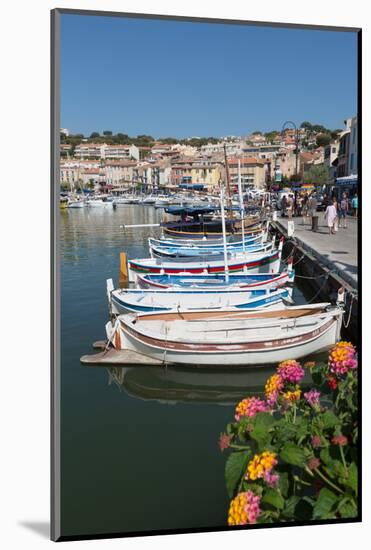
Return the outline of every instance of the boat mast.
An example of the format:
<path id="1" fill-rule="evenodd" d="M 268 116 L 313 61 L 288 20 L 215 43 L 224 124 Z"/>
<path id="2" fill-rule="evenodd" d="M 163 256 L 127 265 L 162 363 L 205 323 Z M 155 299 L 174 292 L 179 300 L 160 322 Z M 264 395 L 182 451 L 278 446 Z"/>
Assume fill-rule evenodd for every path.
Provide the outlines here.
<path id="1" fill-rule="evenodd" d="M 224 205 L 224 192 L 223 185 L 221 185 L 220 194 L 221 211 L 222 221 L 223 241 L 224 261 L 224 265 L 225 279 L 226 283 L 229 283 L 229 279 L 228 256 L 227 250 L 226 235 L 225 216 Z"/>
<path id="2" fill-rule="evenodd" d="M 243 252 L 245 252 L 245 245 L 244 226 L 244 207 L 242 191 L 241 176 L 241 172 L 240 159 L 238 159 L 238 190 L 239 194 L 240 210 L 242 229 Z"/>
<path id="3" fill-rule="evenodd" d="M 227 200 L 227 204 L 230 210 L 229 211 L 229 217 L 231 220 L 233 216 L 232 207 L 231 193 L 230 186 L 230 177 L 228 164 L 226 148 L 226 144 L 224 142 L 224 152 L 225 166 L 226 182 Z"/>

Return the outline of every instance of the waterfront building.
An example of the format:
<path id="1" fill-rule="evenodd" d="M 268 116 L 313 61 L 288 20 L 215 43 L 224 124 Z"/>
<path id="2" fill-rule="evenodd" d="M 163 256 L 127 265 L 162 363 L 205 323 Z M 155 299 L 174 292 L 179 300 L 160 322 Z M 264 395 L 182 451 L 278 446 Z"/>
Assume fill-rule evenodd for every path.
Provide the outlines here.
<path id="1" fill-rule="evenodd" d="M 330 181 L 334 183 L 336 176 L 336 168 L 334 164 L 333 164 L 336 160 L 338 156 L 339 148 L 339 140 L 337 139 L 331 141 L 328 145 L 324 147 L 324 165 L 329 169 L 330 175 Z"/>
<path id="2" fill-rule="evenodd" d="M 348 155 L 349 153 L 348 162 L 348 175 L 358 175 L 358 164 L 357 160 L 358 152 L 358 122 L 357 117 L 353 117 L 349 122 L 350 135 L 349 136 L 349 148 Z"/>
<path id="3" fill-rule="evenodd" d="M 243 190 L 249 187 L 254 187 L 260 189 L 264 188 L 266 181 L 266 175 L 265 160 L 252 157 L 241 156 L 243 157 L 235 157 L 228 159 L 228 163 L 231 185 L 237 186 L 238 182 L 238 161 L 240 161 L 241 181 Z"/>
<path id="4" fill-rule="evenodd" d="M 105 177 L 106 185 L 116 189 L 125 189 L 129 187 L 132 183 L 134 178 L 134 169 L 137 165 L 136 161 L 128 160 L 106 160 L 104 169 L 105 173 Z"/>
<path id="5" fill-rule="evenodd" d="M 94 143 L 81 143 L 75 147 L 74 156 L 81 159 L 92 159 L 90 158 L 97 159 L 104 158 L 104 149 L 106 146 L 106 144 Z"/>
<path id="6" fill-rule="evenodd" d="M 103 151 L 103 158 L 110 159 L 132 159 L 139 160 L 140 155 L 138 147 L 135 145 L 106 145 Z"/>
<path id="7" fill-rule="evenodd" d="M 233 156 L 241 154 L 244 146 L 247 144 L 243 141 L 230 141 L 228 142 L 219 142 L 215 144 L 211 143 L 201 146 L 200 151 L 201 156 L 212 156 L 218 154 L 224 154 L 224 144 L 226 148 L 226 152 L 227 156 Z"/>
<path id="8" fill-rule="evenodd" d="M 98 143 L 81 143 L 75 147 L 74 157 L 82 159 L 96 158 L 105 159 L 134 159 L 139 160 L 139 150 L 137 146 L 133 145 L 110 145 Z"/>
<path id="9" fill-rule="evenodd" d="M 219 186 L 223 177 L 223 169 L 221 162 L 215 159 L 206 157 L 199 157 L 197 158 L 188 157 L 178 159 L 171 164 L 171 183 L 174 185 L 178 185 L 185 179 L 191 183 L 198 183 L 207 186 L 210 190 Z"/>

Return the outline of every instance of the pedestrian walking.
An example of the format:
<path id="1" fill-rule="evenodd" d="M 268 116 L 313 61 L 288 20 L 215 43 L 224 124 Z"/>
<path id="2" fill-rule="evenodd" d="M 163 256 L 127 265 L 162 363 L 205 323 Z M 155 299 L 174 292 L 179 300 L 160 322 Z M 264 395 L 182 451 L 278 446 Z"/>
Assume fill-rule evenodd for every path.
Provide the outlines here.
<path id="1" fill-rule="evenodd" d="M 308 214 L 310 218 L 312 225 L 313 223 L 312 218 L 315 217 L 317 212 L 317 200 L 314 192 L 312 194 L 309 199 L 308 204 Z"/>
<path id="2" fill-rule="evenodd" d="M 348 195 L 344 192 L 340 201 L 339 210 L 339 228 L 343 227 L 347 229 L 346 219 L 347 213 L 348 215 L 349 206 L 349 202 L 347 196 Z"/>
<path id="3" fill-rule="evenodd" d="M 290 196 L 288 196 L 287 201 L 287 214 L 289 219 L 292 219 L 294 205 L 293 198 Z"/>
<path id="4" fill-rule="evenodd" d="M 281 202 L 282 210 L 282 217 L 284 217 L 286 213 L 287 200 L 285 195 L 284 195 Z"/>
<path id="5" fill-rule="evenodd" d="M 296 213 L 299 218 L 302 214 L 303 198 L 299 193 L 296 200 Z"/>
<path id="6" fill-rule="evenodd" d="M 308 194 L 306 191 L 303 198 L 302 209 L 302 225 L 305 225 L 305 221 L 307 216 L 308 216 L 308 205 L 309 199 Z"/>
<path id="7" fill-rule="evenodd" d="M 328 206 L 327 207 L 325 212 L 325 216 L 324 216 L 327 223 L 327 225 L 329 229 L 329 234 L 334 234 L 336 230 L 336 225 L 338 217 L 337 207 L 337 203 L 336 199 L 333 199 L 333 203 Z"/>
<path id="8" fill-rule="evenodd" d="M 354 211 L 354 215 L 356 219 L 358 216 L 358 196 L 356 192 L 352 200 L 352 207 Z"/>

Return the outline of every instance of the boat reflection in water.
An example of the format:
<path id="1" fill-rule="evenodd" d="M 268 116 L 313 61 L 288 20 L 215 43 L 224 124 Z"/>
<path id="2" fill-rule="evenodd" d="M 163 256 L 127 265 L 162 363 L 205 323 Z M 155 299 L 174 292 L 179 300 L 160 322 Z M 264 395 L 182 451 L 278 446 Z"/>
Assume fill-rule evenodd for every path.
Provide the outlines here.
<path id="1" fill-rule="evenodd" d="M 151 401 L 157 401 L 164 404 L 189 403 L 208 404 L 217 404 L 227 406 L 235 405 L 242 399 L 250 395 L 263 395 L 265 382 L 270 375 L 275 371 L 275 367 L 240 369 L 191 369 L 176 367 L 138 366 L 120 367 L 115 366 L 107 368 L 108 374 L 108 385 L 116 384 L 120 390 L 133 397 Z M 307 374 L 304 383 L 310 383 L 310 378 Z"/>

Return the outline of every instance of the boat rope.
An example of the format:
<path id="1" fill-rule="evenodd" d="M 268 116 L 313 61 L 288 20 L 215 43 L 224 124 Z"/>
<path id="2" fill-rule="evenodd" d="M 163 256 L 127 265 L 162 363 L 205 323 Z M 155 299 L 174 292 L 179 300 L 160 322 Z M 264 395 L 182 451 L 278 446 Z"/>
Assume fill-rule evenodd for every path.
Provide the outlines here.
<path id="1" fill-rule="evenodd" d="M 301 257 L 296 261 L 292 263 L 292 266 L 294 266 L 298 264 L 304 259 L 305 255 L 304 252 Z"/>
<path id="2" fill-rule="evenodd" d="M 328 277 L 328 276 L 337 272 L 336 270 L 333 270 L 326 273 L 327 272 L 325 272 L 316 276 L 307 276 L 295 274 L 295 278 L 298 278 L 312 280 L 318 279 L 324 277 Z"/>
<path id="3" fill-rule="evenodd" d="M 324 287 L 327 282 L 329 275 L 329 273 L 327 273 L 322 285 L 321 286 L 317 292 L 311 299 L 307 301 L 308 304 L 312 303 L 318 296 L 320 294 Z"/>
<path id="4" fill-rule="evenodd" d="M 348 318 L 346 322 L 344 319 L 344 315 L 343 318 L 343 327 L 347 329 L 350 323 L 352 310 L 354 298 L 354 294 L 352 292 L 351 295 L 351 300 L 348 312 Z"/>

